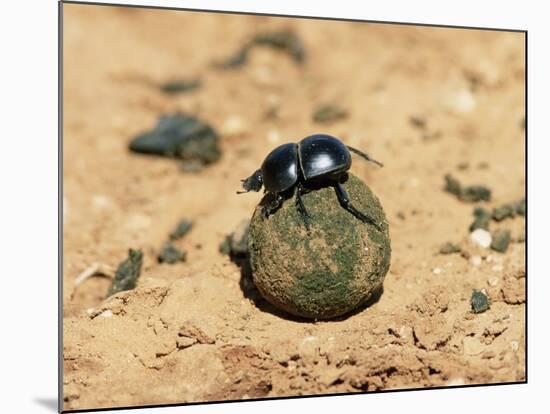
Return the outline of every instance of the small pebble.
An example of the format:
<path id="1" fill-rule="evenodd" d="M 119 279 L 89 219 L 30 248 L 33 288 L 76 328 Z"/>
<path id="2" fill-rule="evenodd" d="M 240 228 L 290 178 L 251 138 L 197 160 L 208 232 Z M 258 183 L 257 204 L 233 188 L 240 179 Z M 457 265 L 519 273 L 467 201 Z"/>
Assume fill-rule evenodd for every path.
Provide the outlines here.
<path id="1" fill-rule="evenodd" d="M 477 229 L 483 229 L 488 230 L 491 217 L 491 213 L 487 210 L 481 207 L 476 207 L 473 213 L 475 218 L 473 223 L 469 226 L 470 233 Z"/>
<path id="2" fill-rule="evenodd" d="M 467 113 L 472 111 L 476 106 L 476 101 L 472 93 L 467 89 L 462 89 L 464 90 L 459 90 L 451 94 L 447 97 L 447 103 L 449 108 L 457 112 L 463 113 Z"/>
<path id="3" fill-rule="evenodd" d="M 108 310 L 110 309 L 106 310 L 99 314 L 99 316 L 103 317 L 108 318 L 113 316 L 113 314 L 112 310 Z"/>
<path id="4" fill-rule="evenodd" d="M 157 258 L 159 263 L 164 263 L 173 264 L 181 261 L 185 261 L 187 256 L 186 252 L 180 250 L 174 246 L 170 242 L 166 242 L 163 246 L 160 253 Z"/>
<path id="5" fill-rule="evenodd" d="M 447 242 L 440 247 L 439 253 L 442 254 L 448 254 L 459 253 L 461 252 L 461 248 L 457 245 L 449 242 Z"/>
<path id="6" fill-rule="evenodd" d="M 484 312 L 489 309 L 490 305 L 489 299 L 485 293 L 481 291 L 474 289 L 471 296 L 471 305 L 473 313 L 480 313 Z"/>
<path id="7" fill-rule="evenodd" d="M 511 234 L 509 230 L 498 229 L 493 233 L 492 238 L 492 242 L 490 245 L 493 250 L 503 253 L 507 250 L 510 243 L 511 238 Z"/>
<path id="8" fill-rule="evenodd" d="M 525 198 L 516 203 L 515 207 L 515 211 L 518 215 L 525 216 L 526 210 L 526 203 Z"/>
<path id="9" fill-rule="evenodd" d="M 175 229 L 170 235 L 170 239 L 172 240 L 176 240 L 181 238 L 184 236 L 191 230 L 193 223 L 191 220 L 186 218 L 182 218 Z"/>
<path id="10" fill-rule="evenodd" d="M 158 85 L 159 89 L 163 92 L 169 94 L 176 94 L 190 91 L 198 88 L 202 85 L 199 80 L 172 80 Z"/>
<path id="11" fill-rule="evenodd" d="M 480 228 L 475 230 L 470 234 L 470 238 L 473 242 L 479 246 L 484 248 L 488 248 L 491 244 L 492 241 L 491 234 L 486 230 Z"/>
<path id="12" fill-rule="evenodd" d="M 143 258 L 143 254 L 141 250 L 129 249 L 127 259 L 120 263 L 117 269 L 111 285 L 108 290 L 107 297 L 119 292 L 134 289 L 140 275 Z"/>
<path id="13" fill-rule="evenodd" d="M 434 268 L 432 271 L 433 273 L 437 275 L 442 273 L 442 269 L 440 268 Z"/>
<path id="14" fill-rule="evenodd" d="M 421 129 L 425 129 L 427 125 L 427 122 L 425 118 L 421 116 L 411 116 L 409 119 L 410 123 L 415 127 Z"/>
<path id="15" fill-rule="evenodd" d="M 474 185 L 463 187 L 460 182 L 449 174 L 444 176 L 445 182 L 445 186 L 444 190 L 454 195 L 461 201 L 467 202 L 490 201 L 491 197 L 491 190 L 485 186 L 479 185 Z"/>
<path id="16" fill-rule="evenodd" d="M 494 208 L 492 212 L 492 218 L 496 221 L 501 221 L 505 219 L 506 218 L 510 218 L 514 217 L 515 213 L 515 208 L 513 205 L 509 204 L 502 205 L 504 206 Z"/>
<path id="17" fill-rule="evenodd" d="M 479 256 L 473 256 L 470 258 L 470 262 L 473 266 L 477 267 L 481 265 L 482 261 L 481 257 Z"/>

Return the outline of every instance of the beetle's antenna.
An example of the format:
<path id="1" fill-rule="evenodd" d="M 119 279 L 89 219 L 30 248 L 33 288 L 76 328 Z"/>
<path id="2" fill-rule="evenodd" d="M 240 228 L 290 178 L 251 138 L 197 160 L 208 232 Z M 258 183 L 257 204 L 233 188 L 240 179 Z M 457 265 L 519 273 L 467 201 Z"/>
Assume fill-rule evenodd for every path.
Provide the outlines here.
<path id="1" fill-rule="evenodd" d="M 366 160 L 377 165 L 381 167 L 383 167 L 383 164 L 380 162 L 372 158 L 367 154 L 359 150 L 352 147 L 346 145 L 347 148 L 352 152 L 360 156 Z"/>

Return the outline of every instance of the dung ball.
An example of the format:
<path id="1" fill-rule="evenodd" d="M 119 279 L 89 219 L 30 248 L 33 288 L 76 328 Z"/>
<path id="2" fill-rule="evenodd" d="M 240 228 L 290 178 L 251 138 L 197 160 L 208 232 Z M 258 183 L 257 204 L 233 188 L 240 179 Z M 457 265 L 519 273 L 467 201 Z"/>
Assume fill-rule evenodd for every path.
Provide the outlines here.
<path id="1" fill-rule="evenodd" d="M 387 219 L 378 199 L 365 183 L 350 173 L 348 180 L 343 184 L 354 207 L 371 218 L 376 225 L 363 222 L 341 206 L 332 186 L 323 187 L 302 195 L 302 199 L 310 218 L 309 232 L 296 206 L 296 194 L 285 200 L 280 208 L 265 218 L 261 207 L 270 200 L 268 193 L 256 208 L 251 221 L 248 246 L 254 283 L 264 298 L 277 307 L 293 315 L 315 319 L 327 319 L 345 314 L 364 304 L 380 289 L 390 265 L 391 249 Z"/>

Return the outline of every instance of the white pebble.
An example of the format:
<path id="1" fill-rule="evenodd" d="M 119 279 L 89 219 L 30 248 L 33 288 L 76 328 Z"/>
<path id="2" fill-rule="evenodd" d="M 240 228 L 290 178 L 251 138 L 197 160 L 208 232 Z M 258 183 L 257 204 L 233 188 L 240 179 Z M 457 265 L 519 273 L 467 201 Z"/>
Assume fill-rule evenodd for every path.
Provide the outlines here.
<path id="1" fill-rule="evenodd" d="M 470 239 L 476 244 L 484 248 L 488 248 L 491 244 L 492 240 L 491 234 L 486 230 L 482 229 L 475 229 L 470 235 Z"/>
<path id="2" fill-rule="evenodd" d="M 113 312 L 112 311 L 108 309 L 108 310 L 103 311 L 99 316 L 105 317 L 108 318 L 113 316 Z"/>
<path id="3" fill-rule="evenodd" d="M 517 351 L 519 348 L 519 342 L 514 340 L 510 342 L 510 345 L 513 351 Z"/>
<path id="4" fill-rule="evenodd" d="M 448 95 L 447 100 L 447 106 L 452 110 L 461 113 L 467 113 L 472 111 L 476 106 L 476 101 L 473 95 L 470 91 L 466 89 L 462 89 L 452 93 Z"/>
<path id="5" fill-rule="evenodd" d="M 434 268 L 432 271 L 433 273 L 437 275 L 442 273 L 442 269 L 440 268 Z"/>
<path id="6" fill-rule="evenodd" d="M 477 267 L 478 266 L 481 264 L 482 260 L 480 256 L 473 256 L 470 258 L 470 262 L 472 265 Z"/>

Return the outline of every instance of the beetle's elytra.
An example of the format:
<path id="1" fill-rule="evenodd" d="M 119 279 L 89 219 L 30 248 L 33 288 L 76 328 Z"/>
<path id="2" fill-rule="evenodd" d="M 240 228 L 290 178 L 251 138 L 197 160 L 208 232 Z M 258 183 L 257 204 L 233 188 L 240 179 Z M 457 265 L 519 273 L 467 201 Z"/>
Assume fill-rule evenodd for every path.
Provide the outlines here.
<path id="1" fill-rule="evenodd" d="M 264 207 L 263 213 L 267 216 L 277 210 L 281 205 L 284 199 L 282 194 L 295 189 L 297 207 L 304 220 L 306 227 L 309 228 L 309 216 L 302 201 L 301 196 L 316 186 L 333 186 L 341 206 L 364 222 L 375 224 L 369 217 L 359 211 L 352 205 L 347 193 L 341 183 L 346 177 L 352 162 L 350 151 L 377 165 L 382 166 L 381 163 L 371 158 L 368 154 L 346 145 L 333 136 L 322 134 L 317 134 L 306 137 L 297 143 L 287 143 L 276 148 L 267 155 L 260 169 L 256 170 L 252 175 L 242 181 L 243 193 L 251 191 L 260 191 L 263 185 L 265 192 L 273 194 L 273 201 Z"/>

